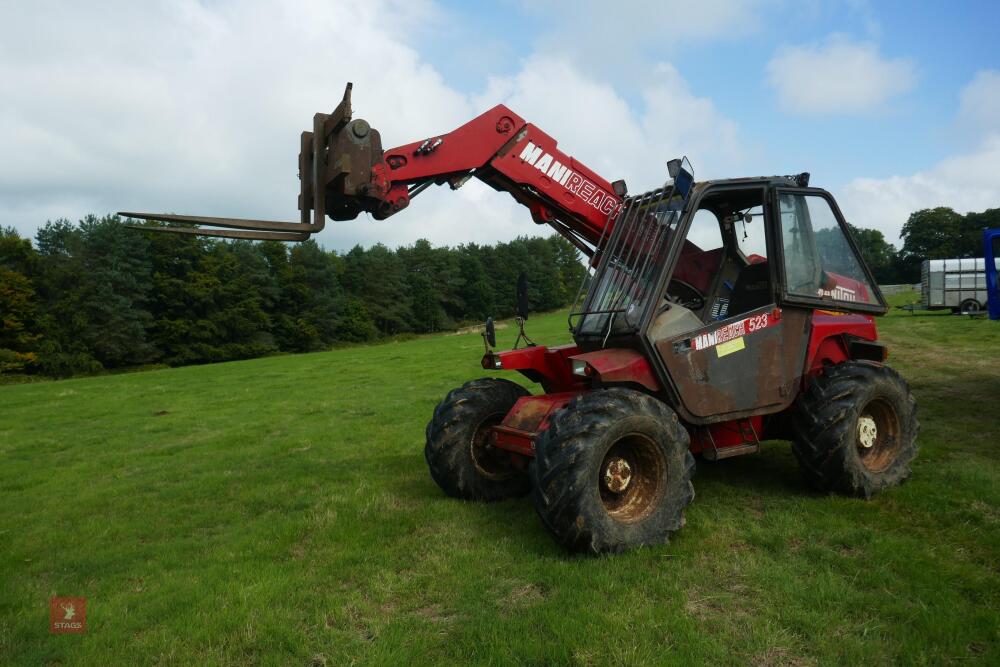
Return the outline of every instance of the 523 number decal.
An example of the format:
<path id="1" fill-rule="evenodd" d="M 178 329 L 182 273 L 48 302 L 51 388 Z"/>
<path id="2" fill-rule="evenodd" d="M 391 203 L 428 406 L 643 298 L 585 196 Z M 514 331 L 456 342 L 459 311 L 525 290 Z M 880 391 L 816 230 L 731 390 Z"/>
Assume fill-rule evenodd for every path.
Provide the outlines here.
<path id="1" fill-rule="evenodd" d="M 695 350 L 703 350 L 775 325 L 779 322 L 771 313 L 760 313 L 720 327 L 712 331 L 696 335 L 691 340 L 691 348 Z"/>

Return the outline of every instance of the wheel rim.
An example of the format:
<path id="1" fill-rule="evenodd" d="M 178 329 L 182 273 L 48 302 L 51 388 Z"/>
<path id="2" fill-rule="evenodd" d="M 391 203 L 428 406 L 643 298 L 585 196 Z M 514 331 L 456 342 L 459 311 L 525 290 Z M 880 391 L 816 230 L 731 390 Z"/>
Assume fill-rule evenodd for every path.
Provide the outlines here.
<path id="1" fill-rule="evenodd" d="M 890 403 L 882 399 L 875 399 L 866 405 L 860 414 L 857 423 L 857 448 L 861 461 L 866 468 L 873 472 L 883 472 L 893 463 L 900 449 L 900 424 L 896 412 Z"/>
<path id="2" fill-rule="evenodd" d="M 470 453 L 472 461 L 478 473 L 485 478 L 495 481 L 502 481 L 512 478 L 516 473 L 505 453 L 490 444 L 490 429 L 503 421 L 505 413 L 494 413 L 483 419 L 474 431 L 470 441 Z"/>
<path id="3" fill-rule="evenodd" d="M 616 441 L 608 451 L 599 470 L 598 484 L 601 500 L 607 513 L 614 519 L 623 523 L 635 523 L 647 517 L 654 511 L 664 490 L 667 466 L 660 449 L 651 438 L 639 434 L 631 434 Z"/>

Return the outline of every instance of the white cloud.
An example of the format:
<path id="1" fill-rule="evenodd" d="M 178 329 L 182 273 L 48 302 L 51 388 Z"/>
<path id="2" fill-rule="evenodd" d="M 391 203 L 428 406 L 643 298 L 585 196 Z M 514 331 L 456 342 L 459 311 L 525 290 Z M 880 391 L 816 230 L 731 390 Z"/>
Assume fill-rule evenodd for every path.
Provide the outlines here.
<path id="1" fill-rule="evenodd" d="M 758 29 L 765 6 L 776 4 L 776 0 L 701 0 L 697 3 L 686 0 L 631 0 L 626 3 L 615 3 L 602 0 L 555 0 L 545 3 L 523 0 L 522 4 L 527 11 L 546 17 L 552 26 L 539 37 L 536 49 L 539 54 L 572 60 L 587 69 L 619 80 L 642 81 L 649 63 L 642 55 L 651 48 L 659 52 L 676 52 L 695 42 L 723 38 L 744 37 Z"/>
<path id="2" fill-rule="evenodd" d="M 878 110 L 894 97 L 909 91 L 915 86 L 917 78 L 915 64 L 907 59 L 886 59 L 881 56 L 876 45 L 869 42 L 853 42 L 841 35 L 832 35 L 822 44 L 794 46 L 780 49 L 768 64 L 766 70 L 769 83 L 777 91 L 780 108 L 791 113 L 858 114 Z"/>
<path id="3" fill-rule="evenodd" d="M 980 70 L 972 81 L 961 91 L 959 121 L 970 130 L 1000 130 L 1000 71 L 994 70 Z"/>
<path id="4" fill-rule="evenodd" d="M 920 209 L 947 206 L 960 212 L 979 211 L 1000 206 L 1000 134 L 990 134 L 975 151 L 947 158 L 928 169 L 906 176 L 894 176 L 884 179 L 856 178 L 840 190 L 838 200 L 848 220 L 858 226 L 881 230 L 889 242 L 899 245 L 898 235 L 909 214 Z"/>
<path id="5" fill-rule="evenodd" d="M 467 97 L 449 88 L 416 52 L 395 37 L 407 27 L 406 15 L 420 16 L 420 4 L 377 1 L 295 3 L 295 7 L 267 1 L 203 4 L 189 0 L 179 3 L 120 3 L 99 13 L 83 5 L 23 7 L 0 28 L 0 167 L 0 224 L 14 224 L 29 233 L 46 218 L 125 209 L 296 219 L 298 133 L 310 126 L 313 112 L 330 109 L 340 100 L 346 80 L 355 81 L 355 109 L 390 137 L 409 140 L 415 134 L 456 126 L 473 114 Z"/>
<path id="6" fill-rule="evenodd" d="M 731 176 L 745 164 L 749 150 L 742 143 L 736 123 L 720 112 L 709 99 L 695 96 L 674 66 L 663 63 L 652 66 L 639 90 L 640 108 L 633 108 L 609 83 L 592 79 L 565 59 L 540 55 L 527 60 L 519 73 L 512 77 L 493 79 L 477 100 L 481 104 L 503 102 L 558 140 L 561 148 L 610 180 L 625 177 L 633 193 L 660 186 L 667 177 L 665 165 L 668 159 L 686 154 L 690 157 L 698 178 Z"/>
<path id="7" fill-rule="evenodd" d="M 898 244 L 898 235 L 909 214 L 917 210 L 939 206 L 949 206 L 962 213 L 1000 207 L 1000 74 L 995 71 L 981 71 L 960 93 L 959 122 L 973 123 L 979 132 L 978 144 L 971 150 L 945 159 L 929 168 L 907 176 L 894 176 L 884 179 L 856 178 L 843 188 L 838 198 L 847 218 L 856 225 L 882 230 L 888 241 Z"/>
<path id="8" fill-rule="evenodd" d="M 634 190 L 660 184 L 665 177 L 665 160 L 683 152 L 691 156 L 699 176 L 733 167 L 745 156 L 736 125 L 707 99 L 694 96 L 674 67 L 660 64 L 641 86 L 641 108 L 632 108 L 612 86 L 569 60 L 541 54 L 528 58 L 515 76 L 491 81 L 481 96 L 455 90 L 401 38 L 441 22 L 440 10 L 428 1 L 356 0 L 288 4 L 270 0 L 205 4 L 196 1 L 140 3 L 122 1 L 98 13 L 81 5 L 26 5 L 0 27 L 0 214 L 0 225 L 13 224 L 29 235 L 46 220 L 121 209 L 296 220 L 298 132 L 310 126 L 313 112 L 331 109 L 340 99 L 345 81 L 354 80 L 354 111 L 381 131 L 386 148 L 452 129 L 501 100 L 557 138 L 565 150 L 609 178 L 627 177 Z M 538 232 L 525 208 L 474 180 L 457 192 L 433 187 L 413 201 L 409 209 L 385 221 L 330 222 L 318 240 L 330 248 L 382 242 L 392 246 L 426 237 L 435 243 L 492 242 Z"/>

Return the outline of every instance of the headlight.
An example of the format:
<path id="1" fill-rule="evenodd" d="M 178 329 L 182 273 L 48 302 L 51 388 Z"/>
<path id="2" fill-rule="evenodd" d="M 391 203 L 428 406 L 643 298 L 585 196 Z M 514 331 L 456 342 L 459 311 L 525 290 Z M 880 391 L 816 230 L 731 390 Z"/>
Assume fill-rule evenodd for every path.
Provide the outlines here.
<path id="1" fill-rule="evenodd" d="M 572 373 L 581 376 L 587 376 L 592 373 L 592 369 L 586 361 L 580 360 L 572 360 Z"/>

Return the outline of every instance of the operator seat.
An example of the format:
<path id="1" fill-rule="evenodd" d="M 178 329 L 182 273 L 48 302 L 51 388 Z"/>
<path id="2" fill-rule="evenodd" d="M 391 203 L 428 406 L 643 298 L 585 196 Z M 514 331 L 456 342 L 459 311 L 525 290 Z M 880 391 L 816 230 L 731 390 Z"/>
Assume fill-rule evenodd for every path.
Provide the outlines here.
<path id="1" fill-rule="evenodd" d="M 744 313 L 772 303 L 772 294 L 770 288 L 768 262 L 758 262 L 743 266 L 736 280 L 731 294 L 727 316 L 732 316 Z"/>

